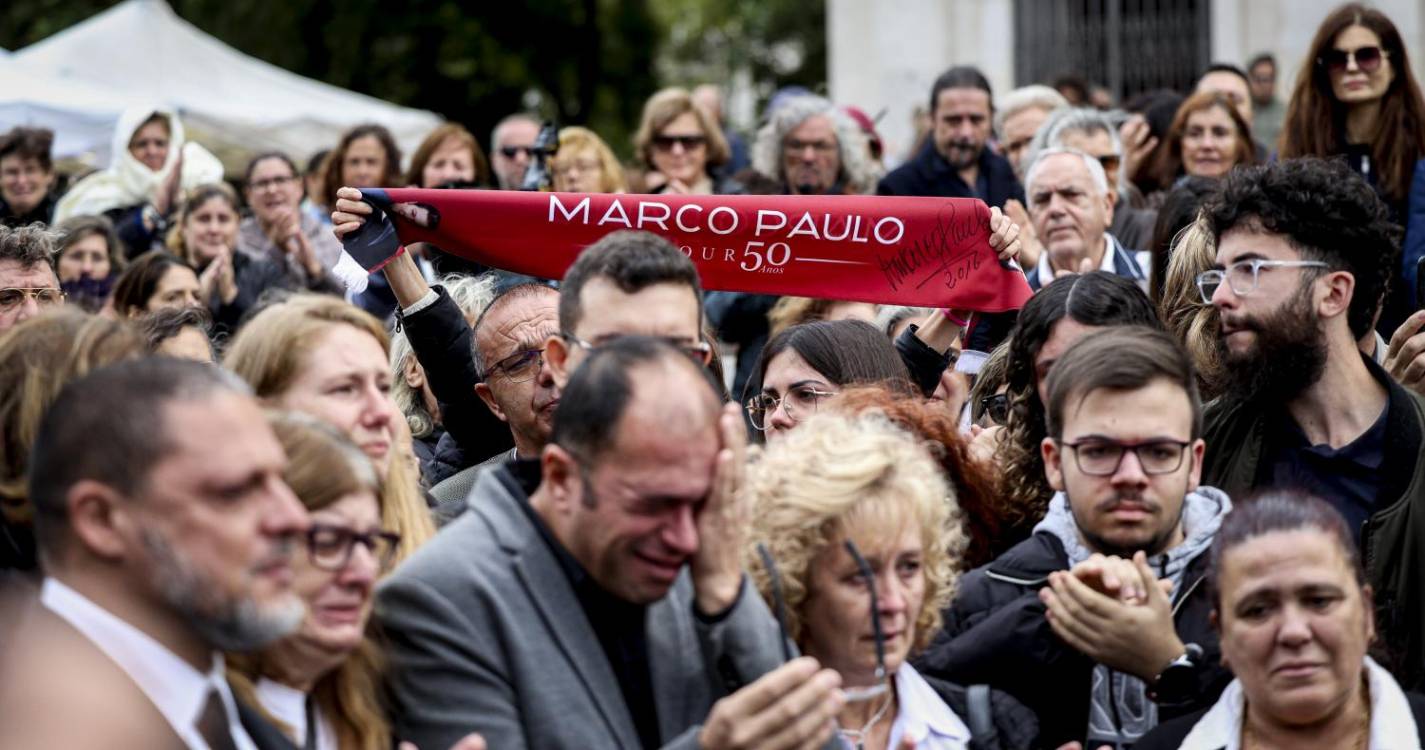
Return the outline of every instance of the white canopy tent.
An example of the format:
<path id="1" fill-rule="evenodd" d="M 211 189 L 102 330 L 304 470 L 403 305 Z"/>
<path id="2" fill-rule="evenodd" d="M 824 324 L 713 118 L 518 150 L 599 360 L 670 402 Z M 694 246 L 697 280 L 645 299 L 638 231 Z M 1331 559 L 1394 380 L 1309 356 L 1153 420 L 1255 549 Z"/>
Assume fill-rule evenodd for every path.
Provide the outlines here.
<path id="1" fill-rule="evenodd" d="M 425 135 L 442 121 L 432 112 L 398 106 L 302 76 L 248 56 L 210 36 L 177 16 L 164 0 L 129 0 L 12 54 L 11 62 L 62 81 L 94 85 L 126 98 L 171 106 L 180 112 L 190 138 L 207 146 L 234 168 L 254 152 L 280 149 L 300 162 L 319 149 L 333 146 L 346 128 L 365 122 L 380 123 L 391 130 L 404 153 L 410 154 Z"/>
<path id="2" fill-rule="evenodd" d="M 74 159 L 93 164 L 107 164 L 115 123 L 125 107 L 138 102 L 120 93 L 76 80 L 60 78 L 31 70 L 11 57 L 0 55 L 0 133 L 20 125 L 49 128 L 56 134 L 51 154 L 57 159 Z"/>

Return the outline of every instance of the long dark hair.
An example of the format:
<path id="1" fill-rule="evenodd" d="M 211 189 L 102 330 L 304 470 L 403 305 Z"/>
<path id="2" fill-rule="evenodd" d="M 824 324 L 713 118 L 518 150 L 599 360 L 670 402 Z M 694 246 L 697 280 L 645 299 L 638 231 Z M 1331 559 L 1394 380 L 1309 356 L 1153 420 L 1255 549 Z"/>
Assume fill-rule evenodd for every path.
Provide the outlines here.
<path id="1" fill-rule="evenodd" d="M 335 206 L 337 190 L 344 185 L 342 171 L 345 154 L 353 142 L 364 137 L 374 137 L 380 142 L 385 153 L 385 161 L 382 179 L 386 186 L 398 186 L 401 179 L 400 171 L 401 153 L 391 132 L 381 124 L 363 124 L 355 127 L 345 133 L 339 143 L 326 158 L 323 177 L 323 193 L 319 198 L 325 201 L 328 208 Z"/>
<path id="2" fill-rule="evenodd" d="M 196 270 L 184 259 L 163 250 L 154 250 L 140 256 L 130 263 L 116 282 L 113 295 L 113 308 L 120 318 L 126 318 L 133 314 L 145 312 L 148 301 L 156 292 L 159 283 L 171 267 L 176 266 L 186 267 L 196 275 Z"/>
<path id="3" fill-rule="evenodd" d="M 1345 126 L 1346 109 L 1333 95 L 1328 71 L 1318 61 L 1332 46 L 1337 36 L 1350 26 L 1359 25 L 1372 31 L 1380 38 L 1383 51 L 1387 54 L 1395 76 L 1383 96 L 1376 132 L 1370 140 L 1372 161 L 1377 167 L 1379 191 L 1390 203 L 1398 205 L 1406 199 L 1417 161 L 1425 154 L 1425 99 L 1413 74 L 1405 47 L 1397 28 L 1383 12 L 1357 3 L 1350 3 L 1335 9 L 1320 25 L 1298 74 L 1282 128 L 1279 144 L 1280 158 L 1287 159 L 1304 156 L 1328 157 L 1340 153 L 1346 137 Z"/>
<path id="4" fill-rule="evenodd" d="M 788 348 L 795 351 L 808 365 L 827 378 L 831 384 L 839 386 L 854 384 L 883 384 L 902 395 L 907 395 L 913 392 L 905 364 L 887 337 L 874 326 L 861 320 L 841 320 L 837 321 L 816 321 L 790 326 L 773 337 L 764 348 L 756 367 L 756 377 L 749 381 L 743 397 L 748 398 L 760 388 L 770 361 Z"/>
<path id="5" fill-rule="evenodd" d="M 1043 516 L 1053 492 L 1047 481 L 1040 446 L 1047 434 L 1046 409 L 1038 394 L 1034 362 L 1058 321 L 1068 317 L 1086 326 L 1141 325 L 1164 330 L 1148 298 L 1133 280 L 1102 271 L 1065 277 L 1052 282 L 1029 300 L 1021 311 L 1011 335 L 1007 384 L 1010 406 L 1006 438 L 1000 442 L 996 454 L 997 464 L 1002 468 L 1001 493 L 1005 501 L 1005 528 L 1024 534 Z"/>

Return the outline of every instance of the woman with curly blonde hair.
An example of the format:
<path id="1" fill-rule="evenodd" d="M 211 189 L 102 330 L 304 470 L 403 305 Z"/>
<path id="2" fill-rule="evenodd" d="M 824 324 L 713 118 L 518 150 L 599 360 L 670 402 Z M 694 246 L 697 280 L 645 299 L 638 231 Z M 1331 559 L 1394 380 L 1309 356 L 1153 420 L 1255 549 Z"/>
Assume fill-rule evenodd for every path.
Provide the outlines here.
<path id="1" fill-rule="evenodd" d="M 941 612 L 954 594 L 959 557 L 967 543 L 954 493 L 925 444 L 874 411 L 854 416 L 823 411 L 769 447 L 750 468 L 744 491 L 754 511 L 748 565 L 758 589 L 774 609 L 782 611 L 788 637 L 801 651 L 840 673 L 849 702 L 837 717 L 841 736 L 860 748 L 900 747 L 901 737 L 915 737 L 919 747 L 964 747 L 970 731 L 935 689 L 909 665 L 909 658 L 927 645 L 940 628 Z"/>

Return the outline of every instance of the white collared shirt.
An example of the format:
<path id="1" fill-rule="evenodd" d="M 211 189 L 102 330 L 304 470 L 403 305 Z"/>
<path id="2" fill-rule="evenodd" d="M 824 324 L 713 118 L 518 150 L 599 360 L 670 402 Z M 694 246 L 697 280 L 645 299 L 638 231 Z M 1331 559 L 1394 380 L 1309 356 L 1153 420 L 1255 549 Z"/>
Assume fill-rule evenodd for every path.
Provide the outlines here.
<path id="1" fill-rule="evenodd" d="M 289 738 L 299 747 L 304 747 L 308 730 L 306 709 L 308 693 L 264 677 L 257 682 L 255 689 L 257 700 L 271 715 L 291 728 Z M 313 713 L 316 719 L 316 750 L 339 750 L 334 730 L 319 707 Z"/>
<path id="2" fill-rule="evenodd" d="M 1112 233 L 1105 232 L 1103 236 L 1105 241 L 1103 254 L 1098 270 L 1105 271 L 1111 273 L 1117 273 L 1116 258 L 1117 253 L 1123 252 L 1134 260 L 1144 274 L 1144 278 L 1138 280 L 1141 286 L 1146 286 L 1147 275 L 1151 266 L 1151 253 L 1144 251 L 1139 251 L 1131 253 L 1124 249 Z M 1036 269 L 1041 288 L 1047 286 L 1055 280 L 1056 276 L 1049 259 L 1048 251 L 1042 251 Z"/>
<path id="3" fill-rule="evenodd" d="M 965 750 L 971 738 L 969 729 L 940 696 L 908 663 L 904 663 L 896 670 L 895 679 L 899 707 L 887 747 L 898 748 L 903 734 L 915 738 L 917 750 Z"/>
<path id="4" fill-rule="evenodd" d="M 211 688 L 217 690 L 225 709 L 234 742 L 239 750 L 256 750 L 256 746 L 241 725 L 234 700 L 225 677 L 225 666 L 221 652 L 214 652 L 212 669 L 206 674 L 200 672 L 147 634 L 109 612 L 62 582 L 47 576 L 42 586 L 40 600 L 43 605 L 73 626 L 120 667 L 136 684 L 155 706 L 188 748 L 192 750 L 211 750 L 196 727 Z"/>

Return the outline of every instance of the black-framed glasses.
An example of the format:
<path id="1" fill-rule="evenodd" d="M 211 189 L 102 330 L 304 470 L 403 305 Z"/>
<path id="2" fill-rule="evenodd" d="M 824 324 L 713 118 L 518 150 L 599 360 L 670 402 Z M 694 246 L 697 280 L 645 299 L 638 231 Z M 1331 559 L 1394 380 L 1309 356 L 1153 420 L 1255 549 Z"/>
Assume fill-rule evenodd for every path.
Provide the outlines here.
<path id="1" fill-rule="evenodd" d="M 1336 74 L 1347 70 L 1351 61 L 1363 72 L 1371 73 L 1379 69 L 1384 59 L 1389 56 L 1389 52 L 1377 46 L 1372 45 L 1350 50 L 1331 49 L 1325 51 L 1317 60 L 1318 64 L 1325 68 L 1329 73 Z"/>
<path id="2" fill-rule="evenodd" d="M 711 362 L 713 351 L 711 345 L 705 341 L 692 342 L 679 337 L 664 337 L 655 336 L 647 338 L 658 339 L 683 352 L 697 363 L 706 366 Z M 560 337 L 573 344 L 585 349 L 591 353 L 610 341 L 620 337 L 616 336 L 604 341 L 596 342 L 591 342 L 576 336 L 566 331 L 560 333 Z"/>
<path id="3" fill-rule="evenodd" d="M 517 383 L 529 381 L 537 376 L 544 362 L 543 354 L 545 348 L 522 350 L 521 351 L 502 359 L 491 367 L 489 371 L 489 376 L 501 375 L 511 382 Z"/>
<path id="4" fill-rule="evenodd" d="M 1060 442 L 1062 446 L 1073 451 L 1077 467 L 1083 474 L 1101 477 L 1112 476 L 1118 471 L 1125 455 L 1130 452 L 1134 453 L 1144 473 L 1150 475 L 1164 475 L 1179 471 L 1190 442 L 1171 440 L 1156 440 L 1137 443 L 1128 443 L 1096 439 L 1090 439 L 1074 443 Z"/>
<path id="5" fill-rule="evenodd" d="M 66 295 L 63 291 L 57 288 L 17 288 L 0 288 L 0 310 L 9 310 L 19 306 L 29 299 L 35 300 L 36 304 L 41 307 L 53 306 L 63 303 Z"/>
<path id="6" fill-rule="evenodd" d="M 1000 393 L 981 398 L 980 403 L 981 412 L 988 415 L 991 421 L 1002 426 L 1007 423 L 1009 408 L 1009 397 L 1007 393 Z"/>
<path id="7" fill-rule="evenodd" d="M 681 146 L 684 151 L 691 151 L 705 145 L 707 141 L 706 135 L 656 135 L 652 140 L 654 146 L 657 150 L 667 152 L 672 151 L 675 145 Z"/>
<path id="8" fill-rule="evenodd" d="M 848 702 L 866 701 L 885 694 L 889 689 L 885 659 L 885 640 L 880 620 L 879 605 L 874 572 L 853 541 L 847 539 L 843 544 L 852 557 L 868 589 L 870 601 L 870 614 L 873 631 L 877 664 L 875 675 L 876 682 L 873 686 L 843 688 L 843 694 Z"/>
<path id="9" fill-rule="evenodd" d="M 820 401 L 836 394 L 821 390 L 809 385 L 802 385 L 791 388 L 785 395 L 779 397 L 764 393 L 749 398 L 744 407 L 753 426 L 760 431 L 767 431 L 768 419 L 780 406 L 789 419 L 798 422 L 814 414 Z"/>
<path id="10" fill-rule="evenodd" d="M 1257 258 L 1235 262 L 1224 269 L 1211 269 L 1198 274 L 1196 281 L 1203 303 L 1211 304 L 1213 297 L 1225 280 L 1235 295 L 1241 297 L 1252 294 L 1258 288 L 1261 268 L 1304 268 L 1311 267 L 1328 268 L 1328 264 L 1321 261 L 1300 261 L 1270 260 Z"/>
<path id="11" fill-rule="evenodd" d="M 348 528 L 329 524 L 313 523 L 307 533 L 308 552 L 311 563 L 318 568 L 330 571 L 340 571 L 349 563 L 356 543 L 362 543 L 376 560 L 381 570 L 388 567 L 401 540 L 401 536 L 393 532 L 382 530 L 365 533 L 356 532 Z"/>

